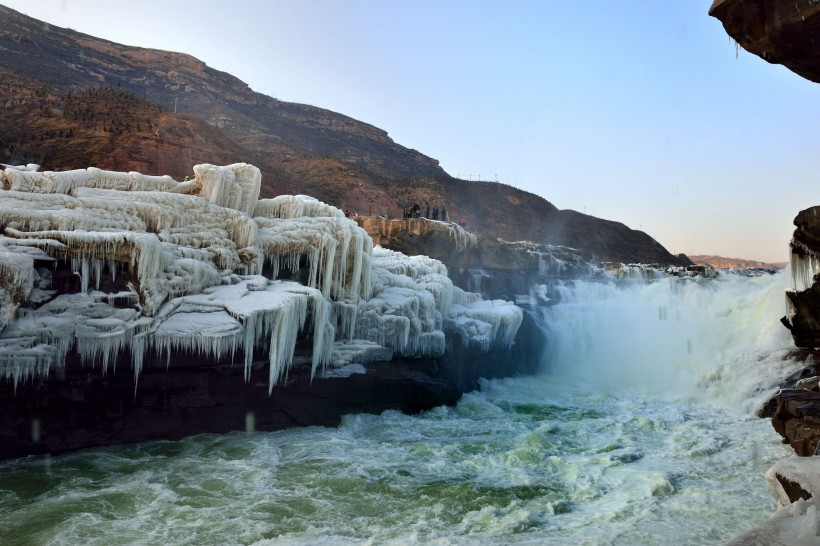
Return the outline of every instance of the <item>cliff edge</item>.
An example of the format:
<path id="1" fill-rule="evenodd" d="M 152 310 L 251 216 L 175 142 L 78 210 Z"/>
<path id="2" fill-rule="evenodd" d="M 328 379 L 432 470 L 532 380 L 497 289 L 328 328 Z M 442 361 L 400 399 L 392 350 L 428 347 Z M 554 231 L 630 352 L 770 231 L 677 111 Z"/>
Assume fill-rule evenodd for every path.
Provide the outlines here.
<path id="1" fill-rule="evenodd" d="M 806 79 L 820 83 L 820 4 L 812 0 L 766 0 L 714 0 L 708 14 L 721 21 L 727 34 L 746 50 L 773 64 L 781 64 Z"/>

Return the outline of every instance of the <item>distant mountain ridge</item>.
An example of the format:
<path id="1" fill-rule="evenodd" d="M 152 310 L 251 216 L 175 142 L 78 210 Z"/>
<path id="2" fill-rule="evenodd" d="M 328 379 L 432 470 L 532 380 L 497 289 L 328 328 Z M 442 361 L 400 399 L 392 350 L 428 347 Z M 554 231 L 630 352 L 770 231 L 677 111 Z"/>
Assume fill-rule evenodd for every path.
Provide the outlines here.
<path id="1" fill-rule="evenodd" d="M 728 258 L 720 256 L 710 255 L 690 255 L 689 258 L 696 264 L 705 264 L 717 269 L 739 268 L 746 269 L 758 268 L 761 269 L 784 269 L 789 265 L 785 262 L 779 263 L 768 263 L 759 261 L 735 258 Z"/>
<path id="2" fill-rule="evenodd" d="M 171 175 L 181 180 L 196 163 L 253 162 L 263 172 L 263 197 L 289 193 L 306 193 L 339 207 L 357 212 L 399 216 L 403 207 L 414 203 L 448 208 L 450 219 L 464 219 L 471 230 L 511 241 L 523 240 L 582 248 L 601 261 L 688 263 L 685 257 L 674 256 L 648 235 L 619 223 L 557 208 L 543 198 L 503 184 L 488 182 L 469 182 L 449 176 L 434 159 L 395 143 L 384 130 L 323 108 L 281 101 L 255 92 L 242 81 L 187 54 L 126 46 L 47 24 L 0 5 L 0 77 L 0 99 L 7 107 L 0 117 L 0 162 L 31 160 L 48 169 L 78 168 L 92 164 L 105 168 Z M 145 113 L 138 116 L 114 115 L 117 100 Z M 98 96 L 82 96 L 100 88 L 109 90 Z M 83 112 L 71 108 L 80 99 L 85 102 Z M 104 120 L 95 109 L 109 113 Z M 150 104 L 162 107 L 152 112 Z"/>

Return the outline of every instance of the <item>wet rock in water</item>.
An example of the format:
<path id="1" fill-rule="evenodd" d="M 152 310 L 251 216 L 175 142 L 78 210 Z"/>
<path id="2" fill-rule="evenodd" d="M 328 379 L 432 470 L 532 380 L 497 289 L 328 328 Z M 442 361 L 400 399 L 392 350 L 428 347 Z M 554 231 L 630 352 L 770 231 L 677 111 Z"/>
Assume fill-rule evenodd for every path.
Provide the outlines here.
<path id="1" fill-rule="evenodd" d="M 796 388 L 797 389 L 783 389 L 775 398 L 777 402 L 777 408 L 772 419 L 773 427 L 794 449 L 799 456 L 813 456 L 820 441 L 820 392 Z"/>

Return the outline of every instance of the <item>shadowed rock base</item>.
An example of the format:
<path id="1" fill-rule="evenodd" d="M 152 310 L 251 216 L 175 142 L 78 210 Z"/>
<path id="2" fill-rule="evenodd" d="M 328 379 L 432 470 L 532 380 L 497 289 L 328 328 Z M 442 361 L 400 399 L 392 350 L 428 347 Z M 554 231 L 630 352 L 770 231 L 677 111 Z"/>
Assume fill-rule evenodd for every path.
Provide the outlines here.
<path id="1" fill-rule="evenodd" d="M 58 454 L 85 448 L 160 439 L 174 440 L 198 433 L 224 433 L 252 427 L 261 432 L 300 426 L 338 426 L 343 415 L 353 413 L 379 413 L 390 408 L 411 414 L 457 402 L 463 393 L 479 388 L 479 379 L 537 372 L 537 344 L 531 344 L 536 329 L 531 320 L 525 319 L 515 345 L 507 351 L 485 352 L 458 347 L 439 358 L 401 358 L 364 365 L 365 372 L 336 377 L 318 375 L 311 382 L 309 368 L 297 368 L 268 396 L 268 363 L 257 365 L 246 383 L 243 367 L 239 361 L 218 363 L 174 354 L 166 370 L 166 360 L 147 362 L 140 375 L 136 392 L 129 356 L 123 354 L 117 370 L 103 374 L 100 367 L 82 366 L 72 353 L 63 369 L 52 371 L 48 379 L 22 380 L 15 390 L 11 382 L 0 383 L 0 459 L 42 454 Z"/>

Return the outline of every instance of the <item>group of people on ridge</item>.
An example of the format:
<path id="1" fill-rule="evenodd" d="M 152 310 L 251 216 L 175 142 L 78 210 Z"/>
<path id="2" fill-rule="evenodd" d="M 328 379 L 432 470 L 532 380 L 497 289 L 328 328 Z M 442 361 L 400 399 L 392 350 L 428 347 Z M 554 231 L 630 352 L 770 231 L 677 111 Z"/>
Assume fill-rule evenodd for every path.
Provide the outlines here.
<path id="1" fill-rule="evenodd" d="M 442 207 L 440 211 L 436 206 L 431 209 L 429 202 L 427 201 L 424 212 L 418 203 L 403 208 L 403 219 L 416 218 L 426 218 L 434 220 L 448 221 L 447 211 L 445 207 Z"/>

